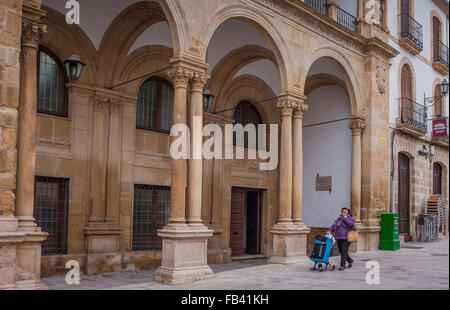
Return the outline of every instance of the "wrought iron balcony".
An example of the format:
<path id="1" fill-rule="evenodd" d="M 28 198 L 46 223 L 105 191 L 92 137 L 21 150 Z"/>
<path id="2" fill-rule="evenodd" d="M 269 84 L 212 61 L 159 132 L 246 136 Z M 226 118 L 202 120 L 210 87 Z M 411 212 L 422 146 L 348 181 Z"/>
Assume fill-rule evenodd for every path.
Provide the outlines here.
<path id="1" fill-rule="evenodd" d="M 356 32 L 356 24 L 357 18 L 346 11 L 341 9 L 342 8 L 338 8 L 337 11 L 337 22 L 341 25 L 355 32 Z"/>
<path id="2" fill-rule="evenodd" d="M 441 73 L 445 75 L 448 73 L 449 67 L 449 48 L 442 42 L 438 40 L 433 42 L 433 66 L 434 66 L 436 70 L 440 71 Z"/>
<path id="3" fill-rule="evenodd" d="M 398 128 L 417 136 L 423 136 L 427 131 L 427 112 L 426 107 L 408 98 L 398 98 L 399 112 L 399 117 L 397 120 L 397 126 Z"/>
<path id="4" fill-rule="evenodd" d="M 400 35 L 401 39 L 407 39 L 415 45 L 419 53 L 423 48 L 423 29 L 422 25 L 413 18 L 404 12 L 403 14 L 400 14 L 401 22 L 401 31 Z"/>
<path id="5" fill-rule="evenodd" d="M 318 12 L 319 12 L 324 15 L 327 15 L 327 8 L 328 0 L 305 0 L 304 3 Z"/>

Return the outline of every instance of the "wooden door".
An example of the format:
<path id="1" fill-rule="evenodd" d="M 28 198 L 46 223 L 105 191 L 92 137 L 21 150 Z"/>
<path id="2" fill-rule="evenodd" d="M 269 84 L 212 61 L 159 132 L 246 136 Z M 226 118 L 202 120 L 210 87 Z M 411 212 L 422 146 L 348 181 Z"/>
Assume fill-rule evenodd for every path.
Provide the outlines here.
<path id="1" fill-rule="evenodd" d="M 436 99 L 434 105 L 434 118 L 438 118 L 438 117 L 442 116 L 442 105 L 443 107 L 442 100 L 440 86 L 441 85 L 436 85 L 435 87 L 434 96 L 440 99 Z"/>
<path id="2" fill-rule="evenodd" d="M 410 160 L 406 155 L 399 153 L 399 165 L 398 188 L 398 208 L 400 224 L 399 230 L 400 234 L 405 234 L 409 235 L 410 231 Z"/>
<path id="3" fill-rule="evenodd" d="M 247 194 L 247 210 L 246 241 L 246 253 L 256 255 L 260 253 L 260 222 L 261 218 L 260 203 L 260 191 L 248 191 Z"/>
<path id="4" fill-rule="evenodd" d="M 244 246 L 244 217 L 245 195 L 245 191 L 238 189 L 232 189 L 231 208 L 230 233 L 230 247 L 232 252 L 231 255 L 234 256 L 239 256 L 243 254 Z"/>
<path id="5" fill-rule="evenodd" d="M 402 68 L 401 75 L 401 108 L 402 118 L 404 122 L 406 118 L 413 119 L 413 111 L 412 102 L 406 99 L 412 99 L 413 96 L 412 91 L 412 78 L 411 71 L 408 65 L 404 64 Z"/>
<path id="6" fill-rule="evenodd" d="M 442 193 L 442 166 L 436 163 L 433 166 L 433 194 L 436 195 L 441 195 Z"/>
<path id="7" fill-rule="evenodd" d="M 432 37 L 433 43 L 433 60 L 437 61 L 440 53 L 439 48 L 440 48 L 438 40 L 439 42 L 440 38 L 440 27 L 441 27 L 439 19 L 437 17 L 433 17 L 433 39 Z"/>

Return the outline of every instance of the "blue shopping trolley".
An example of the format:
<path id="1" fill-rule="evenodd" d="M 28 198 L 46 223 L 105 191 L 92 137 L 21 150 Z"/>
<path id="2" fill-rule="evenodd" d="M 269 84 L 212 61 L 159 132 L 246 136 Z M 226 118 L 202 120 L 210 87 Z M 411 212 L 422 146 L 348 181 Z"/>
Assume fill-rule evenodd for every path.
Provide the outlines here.
<path id="1" fill-rule="evenodd" d="M 335 265 L 331 265 L 329 262 L 329 259 L 334 242 L 334 238 L 332 234 L 325 234 L 324 236 L 318 235 L 316 236 L 315 245 L 312 253 L 310 258 L 315 264 L 313 268 L 310 269 L 314 270 L 325 271 L 330 267 L 330 271 L 335 270 Z"/>

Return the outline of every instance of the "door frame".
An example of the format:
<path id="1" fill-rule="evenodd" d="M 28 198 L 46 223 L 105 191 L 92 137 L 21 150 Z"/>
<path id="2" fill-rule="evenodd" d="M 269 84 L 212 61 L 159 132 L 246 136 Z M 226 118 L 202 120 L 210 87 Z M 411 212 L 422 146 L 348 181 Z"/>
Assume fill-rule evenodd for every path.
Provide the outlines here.
<path id="1" fill-rule="evenodd" d="M 400 186 L 400 157 L 403 156 L 408 159 L 408 198 L 409 202 L 408 211 L 408 232 L 404 233 L 400 233 L 400 235 L 411 235 L 411 231 L 414 225 L 412 225 L 411 218 L 412 220 L 413 208 L 413 198 L 412 200 L 413 185 L 411 181 L 412 179 L 412 159 L 408 154 L 403 152 L 399 152 L 397 158 L 397 163 L 398 167 L 397 170 L 398 174 L 397 181 L 397 211 L 400 217 L 401 213 L 400 212 L 400 199 L 401 195 Z"/>
<path id="2" fill-rule="evenodd" d="M 258 254 L 255 255 L 262 255 L 263 233 L 264 214 L 263 211 L 263 196 L 265 189 L 257 188 L 249 188 L 237 186 L 231 186 L 230 197 L 230 220 L 228 224 L 230 228 L 229 238 L 228 243 L 229 248 L 230 246 L 231 230 L 231 208 L 232 210 L 231 202 L 231 198 L 235 190 L 244 192 L 244 205 L 247 201 L 247 192 L 259 192 L 258 206 L 259 210 L 258 229 L 257 236 L 258 234 Z M 245 253 L 246 247 L 244 247 L 244 251 L 242 255 L 253 255 Z M 243 223 L 243 229 L 247 228 L 247 223 Z M 247 220 L 246 214 L 244 214 L 245 220 Z M 246 234 L 243 235 L 246 237 Z"/>

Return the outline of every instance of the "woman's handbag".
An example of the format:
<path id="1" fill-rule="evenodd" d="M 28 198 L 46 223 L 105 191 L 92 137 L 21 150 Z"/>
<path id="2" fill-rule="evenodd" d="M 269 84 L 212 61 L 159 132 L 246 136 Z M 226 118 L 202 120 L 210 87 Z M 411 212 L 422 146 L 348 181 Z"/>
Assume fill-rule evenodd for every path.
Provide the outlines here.
<path id="1" fill-rule="evenodd" d="M 347 234 L 347 241 L 350 242 L 357 242 L 358 240 L 358 232 L 355 230 L 351 230 L 353 231 L 348 231 Z"/>

